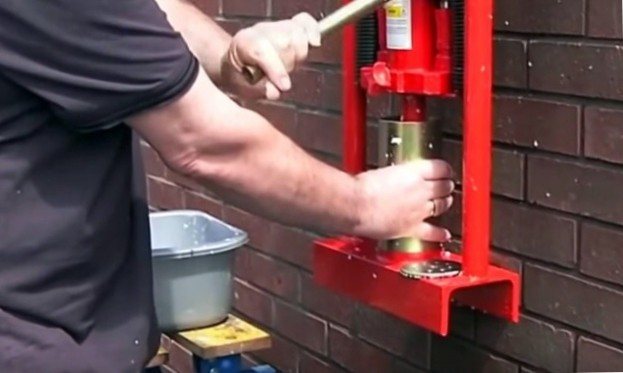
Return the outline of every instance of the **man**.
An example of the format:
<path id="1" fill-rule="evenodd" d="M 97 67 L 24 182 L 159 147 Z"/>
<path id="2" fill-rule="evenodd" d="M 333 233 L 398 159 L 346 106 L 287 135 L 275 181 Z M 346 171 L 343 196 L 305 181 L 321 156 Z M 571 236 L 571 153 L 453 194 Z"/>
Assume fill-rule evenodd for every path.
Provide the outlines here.
<path id="1" fill-rule="evenodd" d="M 284 223 L 382 239 L 412 235 L 431 241 L 448 241 L 450 233 L 423 220 L 446 211 L 453 200 L 449 165 L 439 160 L 369 171 L 353 178 L 310 157 L 257 114 L 237 106 L 214 83 L 243 95 L 275 99 L 292 85 L 287 73 L 306 57 L 309 44 L 319 45 L 318 25 L 309 15 L 301 14 L 290 20 L 257 25 L 237 34 L 233 39 L 185 0 L 154 0 L 92 1 L 52 0 L 5 0 L 0 3 L 0 265 L 0 372 L 138 372 L 154 353 L 158 340 L 151 294 L 150 249 L 142 170 L 133 166 L 132 129 L 153 146 L 170 168 L 207 185 L 224 199 L 253 212 Z M 239 73 L 242 63 L 261 67 L 269 78 L 257 87 L 248 86 Z"/>

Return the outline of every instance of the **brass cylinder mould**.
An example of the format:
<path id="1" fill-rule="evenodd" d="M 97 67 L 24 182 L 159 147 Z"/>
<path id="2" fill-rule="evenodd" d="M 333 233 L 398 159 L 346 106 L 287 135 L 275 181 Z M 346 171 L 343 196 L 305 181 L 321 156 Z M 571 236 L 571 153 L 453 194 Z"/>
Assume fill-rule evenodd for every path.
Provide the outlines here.
<path id="1" fill-rule="evenodd" d="M 402 121 L 395 119 L 382 119 L 379 123 L 379 147 L 378 160 L 379 166 L 387 166 L 425 159 L 441 158 L 441 132 L 439 123 L 433 120 L 418 122 Z M 436 250 L 440 248 L 438 244 L 426 242 L 412 238 L 403 238 L 394 240 L 385 241 L 380 243 L 379 249 L 384 250 L 417 254 L 432 250 Z"/>

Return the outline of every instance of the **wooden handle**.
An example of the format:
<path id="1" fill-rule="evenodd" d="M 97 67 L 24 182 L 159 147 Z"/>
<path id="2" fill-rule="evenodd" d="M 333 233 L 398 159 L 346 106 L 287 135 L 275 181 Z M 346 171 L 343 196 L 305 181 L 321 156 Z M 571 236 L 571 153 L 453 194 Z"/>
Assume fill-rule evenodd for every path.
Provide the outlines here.
<path id="1" fill-rule="evenodd" d="M 320 36 L 323 37 L 351 22 L 355 21 L 364 16 L 389 0 L 354 0 L 339 8 L 319 21 Z M 260 68 L 253 66 L 243 66 L 242 73 L 249 84 L 254 85 L 258 83 L 264 77 L 264 73 Z"/>

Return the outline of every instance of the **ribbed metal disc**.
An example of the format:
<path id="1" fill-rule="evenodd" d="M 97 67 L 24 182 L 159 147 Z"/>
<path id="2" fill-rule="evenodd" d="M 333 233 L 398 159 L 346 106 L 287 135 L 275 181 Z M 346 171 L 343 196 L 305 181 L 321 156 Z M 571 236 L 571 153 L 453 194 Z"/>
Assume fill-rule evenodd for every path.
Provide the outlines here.
<path id="1" fill-rule="evenodd" d="M 460 263 L 447 260 L 431 260 L 427 261 L 420 261 L 407 264 L 401 268 L 400 273 L 405 277 L 415 279 L 420 279 L 425 278 L 432 279 L 436 279 L 456 276 L 460 274 L 462 268 Z"/>

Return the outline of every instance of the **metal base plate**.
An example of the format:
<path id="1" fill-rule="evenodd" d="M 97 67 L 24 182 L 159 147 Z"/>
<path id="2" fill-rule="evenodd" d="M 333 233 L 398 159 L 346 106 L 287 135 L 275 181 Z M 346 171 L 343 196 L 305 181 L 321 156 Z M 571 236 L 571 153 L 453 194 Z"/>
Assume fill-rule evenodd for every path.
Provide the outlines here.
<path id="1" fill-rule="evenodd" d="M 427 260 L 425 261 L 412 262 L 401 267 L 400 272 L 404 277 L 415 279 L 427 278 L 428 279 L 437 279 L 458 276 L 461 272 L 462 267 L 460 263 L 454 261 L 444 260 Z"/>
<path id="2" fill-rule="evenodd" d="M 489 264 L 485 276 L 469 276 L 462 272 L 457 276 L 439 279 L 428 279 L 412 280 L 401 275 L 400 269 L 408 264 L 423 261 L 441 260 L 462 263 L 462 257 L 448 252 L 440 252 L 421 259 L 410 258 L 406 255 L 391 255 L 379 254 L 376 250 L 377 242 L 353 237 L 335 237 L 316 241 L 314 252 L 314 278 L 317 283 L 331 290 L 390 313 L 407 321 L 444 336 L 448 334 L 452 301 L 459 304 L 473 307 L 495 316 L 518 322 L 521 284 L 518 274 Z"/>

